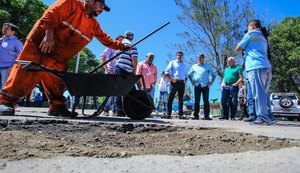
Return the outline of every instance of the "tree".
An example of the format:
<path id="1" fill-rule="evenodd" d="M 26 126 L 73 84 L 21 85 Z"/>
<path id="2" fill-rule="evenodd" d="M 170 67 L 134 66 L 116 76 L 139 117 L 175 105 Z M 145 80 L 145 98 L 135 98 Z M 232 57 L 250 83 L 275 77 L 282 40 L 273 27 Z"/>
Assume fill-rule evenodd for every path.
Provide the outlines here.
<path id="1" fill-rule="evenodd" d="M 187 41 L 183 44 L 174 45 L 179 49 L 194 55 L 200 53 L 205 54 L 206 60 L 217 72 L 217 73 L 222 79 L 224 69 L 226 65 L 227 56 L 236 56 L 235 47 L 243 36 L 243 32 L 246 28 L 247 24 L 253 17 L 254 12 L 251 7 L 251 4 L 249 0 L 244 1 L 240 0 L 189 0 L 185 1 L 181 0 L 175 0 L 175 3 L 183 10 L 182 15 L 177 17 L 180 22 L 188 28 L 189 32 L 178 33 L 177 35 Z"/>
<path id="2" fill-rule="evenodd" d="M 47 9 L 47 5 L 46 5 L 40 0 L 1 0 L 0 3 L 1 8 L 0 13 L 0 22 L 1 26 L 4 23 L 9 22 L 14 24 L 18 26 L 19 30 L 16 34 L 17 37 L 23 42 L 25 42 L 26 37 L 34 24 L 42 15 L 45 10 Z"/>
<path id="3" fill-rule="evenodd" d="M 271 91 L 275 92 L 290 91 L 296 92 L 300 96 L 300 70 L 299 66 L 300 62 L 300 17 L 296 18 L 290 17 L 285 19 L 278 25 L 272 28 L 270 34 L 269 41 L 271 48 L 271 53 L 272 57 L 271 59 L 271 63 L 273 67 L 272 71 L 273 73 L 273 78 L 271 84 Z"/>
<path id="4" fill-rule="evenodd" d="M 80 56 L 78 72 L 81 73 L 88 72 L 92 70 L 94 68 L 100 64 L 100 62 L 99 61 L 95 59 L 95 56 L 90 49 L 86 48 L 85 48 L 81 51 L 80 52 Z M 76 69 L 77 55 L 73 57 L 74 58 L 70 60 L 68 64 L 69 68 L 68 71 L 73 72 L 75 72 Z M 104 69 L 103 68 L 97 71 L 100 73 L 104 73 Z"/>

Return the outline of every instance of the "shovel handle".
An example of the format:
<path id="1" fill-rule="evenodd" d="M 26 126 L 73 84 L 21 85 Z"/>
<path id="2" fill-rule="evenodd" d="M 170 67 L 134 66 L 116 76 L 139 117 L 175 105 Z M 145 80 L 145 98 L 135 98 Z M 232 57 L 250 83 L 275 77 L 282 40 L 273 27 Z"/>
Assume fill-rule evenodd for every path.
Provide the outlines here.
<path id="1" fill-rule="evenodd" d="M 131 45 L 129 49 L 131 49 L 141 42 L 149 37 L 164 27 L 169 24 L 171 23 L 169 22 L 167 22 L 161 26 L 147 35 L 142 38 L 132 45 Z M 93 73 L 97 71 L 97 70 L 105 65 L 109 62 L 113 60 L 125 52 L 127 50 L 124 50 L 118 53 L 108 60 L 104 62 L 100 65 L 96 67 L 91 71 L 88 73 Z"/>
<path id="2" fill-rule="evenodd" d="M 16 59 L 15 64 L 20 64 L 25 65 L 22 68 L 23 70 L 31 72 L 49 72 L 57 76 L 63 76 L 65 72 L 64 71 L 60 71 L 46 67 L 42 65 L 35 62 L 22 60 L 17 60 Z"/>

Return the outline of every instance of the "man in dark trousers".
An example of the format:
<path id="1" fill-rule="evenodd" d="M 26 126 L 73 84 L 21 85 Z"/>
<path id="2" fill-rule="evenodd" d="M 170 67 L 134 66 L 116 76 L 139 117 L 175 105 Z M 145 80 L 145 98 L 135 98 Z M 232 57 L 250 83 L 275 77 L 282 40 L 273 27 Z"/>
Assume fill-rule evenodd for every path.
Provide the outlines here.
<path id="1" fill-rule="evenodd" d="M 187 80 L 187 69 L 185 64 L 183 61 L 183 52 L 180 51 L 176 53 L 176 60 L 172 60 L 168 65 L 165 70 L 165 74 L 170 80 L 170 85 L 171 83 L 170 89 L 170 93 L 167 105 L 167 118 L 171 118 L 172 108 L 173 101 L 176 94 L 178 92 L 179 115 L 179 119 L 184 119 L 183 114 L 183 98 L 185 90 L 185 84 Z"/>

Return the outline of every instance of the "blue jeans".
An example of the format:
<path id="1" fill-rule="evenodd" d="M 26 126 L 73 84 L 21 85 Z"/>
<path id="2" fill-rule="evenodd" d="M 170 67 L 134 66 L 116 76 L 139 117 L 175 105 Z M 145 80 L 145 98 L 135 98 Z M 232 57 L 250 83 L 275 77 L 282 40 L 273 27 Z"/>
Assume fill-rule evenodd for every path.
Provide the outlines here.
<path id="1" fill-rule="evenodd" d="M 11 68 L 4 68 L 6 69 L 3 68 L 1 69 L 0 70 L 1 79 L 0 77 L 1 81 L 0 85 L 1 83 L 0 90 L 1 92 L 2 90 L 3 89 L 6 82 L 9 76 Z"/>
<path id="2" fill-rule="evenodd" d="M 223 115 L 224 118 L 228 118 L 229 116 L 229 108 L 230 106 L 230 110 L 231 114 L 230 117 L 234 119 L 237 111 L 238 101 L 238 93 L 239 87 L 237 86 L 232 86 L 230 87 L 224 87 L 222 91 L 222 97 L 221 99 L 222 103 Z M 231 99 L 229 99 L 230 97 L 231 95 Z"/>
<path id="3" fill-rule="evenodd" d="M 258 119 L 261 119 L 267 122 L 275 120 L 275 118 L 271 111 L 271 107 L 270 100 L 268 92 L 270 84 L 272 77 L 272 73 L 271 68 L 263 68 L 261 69 L 257 69 L 249 71 L 247 73 L 248 78 L 251 89 L 251 93 L 253 96 L 255 104 L 255 111 Z"/>
<path id="4" fill-rule="evenodd" d="M 113 96 L 109 97 L 109 98 L 106 103 L 104 109 L 104 111 L 114 110 L 112 108 L 113 105 L 114 107 L 114 102 L 115 98 L 116 97 Z"/>
<path id="5" fill-rule="evenodd" d="M 163 104 L 163 112 L 166 112 L 166 108 L 167 98 L 168 94 L 167 91 L 160 91 L 159 93 L 158 100 L 156 106 L 156 111 L 159 112 L 160 103 L 162 102 Z"/>
<path id="6" fill-rule="evenodd" d="M 150 95 L 153 100 L 154 98 L 154 96 L 155 88 L 153 87 L 149 89 L 146 89 L 147 93 Z"/>
<path id="7" fill-rule="evenodd" d="M 255 119 L 257 118 L 255 110 L 255 103 L 252 93 L 251 87 L 249 81 L 247 83 L 247 96 L 248 110 L 249 118 L 252 117 Z"/>

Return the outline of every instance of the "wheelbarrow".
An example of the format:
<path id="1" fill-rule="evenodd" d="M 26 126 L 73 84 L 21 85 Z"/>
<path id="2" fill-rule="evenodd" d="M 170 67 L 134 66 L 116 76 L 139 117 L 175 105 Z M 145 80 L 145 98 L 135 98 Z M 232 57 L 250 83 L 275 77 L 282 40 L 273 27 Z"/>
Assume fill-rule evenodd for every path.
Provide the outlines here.
<path id="1" fill-rule="evenodd" d="M 26 61 L 18 61 L 19 64 L 25 64 L 23 67 L 24 70 L 32 72 L 48 72 L 54 75 L 62 80 L 66 86 L 70 94 L 76 98 L 72 111 L 74 113 L 77 104 L 80 97 L 83 96 L 84 100 L 83 101 L 82 114 L 87 116 L 84 112 L 85 108 L 86 96 L 106 96 L 100 107 L 91 115 L 88 117 L 95 117 L 101 114 L 107 101 L 109 97 L 114 96 L 124 96 L 123 105 L 124 111 L 129 118 L 136 120 L 140 120 L 144 119 L 149 116 L 152 112 L 154 108 L 154 104 L 152 99 L 150 95 L 145 91 L 140 89 L 130 91 L 141 78 L 144 87 L 145 85 L 144 79 L 142 75 L 136 75 L 132 74 L 128 76 L 117 75 L 107 74 L 83 73 L 74 73 L 62 71 L 55 70 L 44 66 L 34 62 Z"/>
<path id="2" fill-rule="evenodd" d="M 29 71 L 48 72 L 56 76 L 62 80 L 65 84 L 68 90 L 73 97 L 74 95 L 76 99 L 72 109 L 72 113 L 74 116 L 75 109 L 80 98 L 82 95 L 84 99 L 83 102 L 82 114 L 85 115 L 84 111 L 85 107 L 86 97 L 89 96 L 107 96 L 99 108 L 90 117 L 95 117 L 101 114 L 104 109 L 104 107 L 108 100 L 112 96 L 124 96 L 123 103 L 123 108 L 127 116 L 133 119 L 137 120 L 141 120 L 149 116 L 152 112 L 154 108 L 154 104 L 152 99 L 150 95 L 144 90 L 132 90 L 136 83 L 141 79 L 144 87 L 142 88 L 146 88 L 143 76 L 131 74 L 127 76 L 107 74 L 96 74 L 95 72 L 109 62 L 113 60 L 126 51 L 124 50 L 118 53 L 110 59 L 104 62 L 88 73 L 72 73 L 63 71 L 59 71 L 46 67 L 34 62 L 26 61 L 20 61 L 16 62 L 24 65 L 23 69 Z M 132 48 L 170 23 L 171 22 L 167 22 L 138 41 L 132 45 L 131 45 L 130 49 Z"/>

